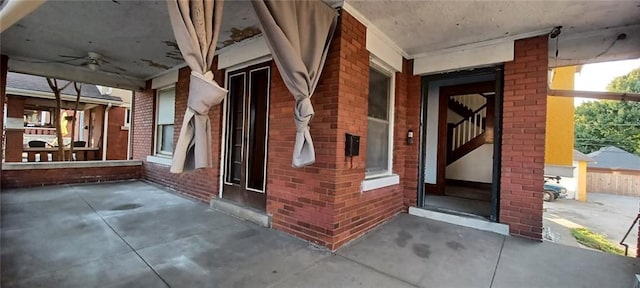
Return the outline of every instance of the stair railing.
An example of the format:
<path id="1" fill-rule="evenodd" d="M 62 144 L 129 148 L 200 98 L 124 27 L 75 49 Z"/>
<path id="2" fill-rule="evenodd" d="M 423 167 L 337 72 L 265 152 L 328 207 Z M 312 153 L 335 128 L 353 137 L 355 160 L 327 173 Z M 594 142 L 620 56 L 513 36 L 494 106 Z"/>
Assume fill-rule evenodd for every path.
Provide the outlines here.
<path id="1" fill-rule="evenodd" d="M 474 111 L 471 116 L 467 118 L 463 119 L 456 123 L 452 129 L 451 152 L 467 143 L 484 132 L 485 132 L 485 126 L 487 105 L 485 104 Z"/>
<path id="2" fill-rule="evenodd" d="M 640 218 L 640 214 L 638 214 L 638 215 L 633 222 L 626 233 L 622 239 L 619 244 L 625 247 L 625 256 L 629 255 L 628 254 L 628 251 L 629 245 L 625 243 L 626 239 L 632 230 L 636 225 L 638 221 Z"/>

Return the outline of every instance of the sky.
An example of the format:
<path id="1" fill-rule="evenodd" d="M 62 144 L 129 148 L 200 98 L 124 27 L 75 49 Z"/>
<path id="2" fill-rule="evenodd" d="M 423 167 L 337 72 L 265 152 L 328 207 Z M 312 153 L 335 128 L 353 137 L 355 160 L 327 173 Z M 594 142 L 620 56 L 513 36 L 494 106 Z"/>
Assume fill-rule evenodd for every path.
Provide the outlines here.
<path id="1" fill-rule="evenodd" d="M 574 90 L 591 91 L 599 91 L 603 92 L 606 91 L 606 86 L 616 77 L 628 74 L 632 70 L 640 67 L 640 59 L 636 59 L 632 60 L 625 60 L 619 61 L 588 64 L 583 65 L 580 73 L 576 73 Z M 575 98 L 575 104 L 579 105 L 587 99 L 581 98 Z"/>

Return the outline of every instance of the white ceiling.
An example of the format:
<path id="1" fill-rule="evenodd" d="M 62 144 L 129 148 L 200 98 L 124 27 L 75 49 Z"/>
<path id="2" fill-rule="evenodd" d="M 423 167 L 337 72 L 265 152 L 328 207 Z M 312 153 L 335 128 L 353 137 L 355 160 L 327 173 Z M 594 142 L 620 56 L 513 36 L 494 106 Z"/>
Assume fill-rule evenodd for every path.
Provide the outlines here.
<path id="1" fill-rule="evenodd" d="M 116 74 L 121 78 L 130 79 L 131 85 L 125 81 L 120 86 L 138 86 L 141 81 L 163 72 L 172 67 L 183 65 L 183 60 L 176 46 L 168 15 L 165 1 L 127 1 L 123 0 L 61 1 L 50 0 L 1 34 L 0 39 L 0 53 L 10 56 L 10 70 L 31 70 L 25 72 L 40 71 L 46 75 L 61 69 L 72 68 L 81 70 L 86 74 L 96 74 L 81 65 L 86 60 L 72 60 L 63 56 L 85 56 L 89 52 L 96 52 L 102 55 L 107 62 L 101 65 L 97 74 Z M 259 24 L 249 1 L 225 1 L 223 22 L 218 47 L 229 44 L 233 40 L 241 40 L 259 33 Z M 103 75 L 89 77 L 89 81 Z M 81 67 L 68 67 L 73 65 Z"/>
<path id="2" fill-rule="evenodd" d="M 559 44 L 559 58 L 596 61 L 603 61 L 594 57 L 607 48 L 620 33 L 626 33 L 628 38 L 615 44 L 607 54 L 630 58 L 640 57 L 640 1 L 448 1 L 404 1 L 382 0 L 371 1 L 355 0 L 346 1 L 396 44 L 410 57 L 476 43 L 528 34 L 537 31 L 541 34 L 556 26 L 563 26 Z M 555 39 L 550 48 L 555 57 Z"/>
<path id="3" fill-rule="evenodd" d="M 550 61 L 550 65 L 561 65 L 618 59 L 640 58 L 640 1 L 435 1 L 347 0 L 347 2 L 397 45 L 407 57 L 411 58 L 422 54 L 476 43 L 548 30 L 557 25 L 564 25 L 560 41 L 559 59 Z M 39 8 L 0 34 L 0 53 L 10 56 L 9 69 L 15 71 L 128 89 L 142 89 L 147 79 L 184 64 L 177 49 L 170 24 L 165 1 L 106 0 L 72 1 L 49 0 Z M 254 36 L 259 30 L 258 22 L 250 3 L 245 0 L 226 0 L 219 47 Z M 106 61 L 96 73 L 81 65 L 85 60 L 71 60 L 62 56 L 84 56 L 89 52 L 96 52 L 104 56 Z M 604 56 L 595 57 L 607 48 L 620 33 L 627 33 L 627 39 L 619 41 Z M 341 4 L 341 0 L 324 0 L 335 7 Z M 550 55 L 555 54 L 555 45 L 550 45 Z"/>

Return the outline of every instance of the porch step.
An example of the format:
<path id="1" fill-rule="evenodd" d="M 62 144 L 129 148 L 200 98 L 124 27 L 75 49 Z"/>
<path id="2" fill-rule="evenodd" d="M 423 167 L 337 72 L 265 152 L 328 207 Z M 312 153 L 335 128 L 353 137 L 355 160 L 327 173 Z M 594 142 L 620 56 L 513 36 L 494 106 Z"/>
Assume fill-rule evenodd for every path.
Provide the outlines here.
<path id="1" fill-rule="evenodd" d="M 213 198 L 210 202 L 210 207 L 228 215 L 248 221 L 267 228 L 270 228 L 271 221 L 271 217 L 263 212 L 250 208 L 241 205 L 236 203 L 217 198 Z"/>
<path id="2" fill-rule="evenodd" d="M 509 235 L 509 226 L 505 224 L 490 222 L 486 220 L 482 220 L 474 218 L 432 211 L 415 207 L 409 207 L 409 214 L 429 219 L 448 223 L 472 228 L 480 230 L 492 232 L 504 235 Z"/>

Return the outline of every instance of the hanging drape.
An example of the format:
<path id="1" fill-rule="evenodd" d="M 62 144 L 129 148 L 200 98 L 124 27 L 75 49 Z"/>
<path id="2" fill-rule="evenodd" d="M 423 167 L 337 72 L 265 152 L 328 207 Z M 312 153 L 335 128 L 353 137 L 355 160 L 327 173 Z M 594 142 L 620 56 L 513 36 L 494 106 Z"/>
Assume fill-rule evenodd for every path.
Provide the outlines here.
<path id="1" fill-rule="evenodd" d="M 175 173 L 201 168 L 212 167 L 212 160 L 211 129 L 208 113 L 211 108 L 221 103 L 228 92 L 213 79 L 213 74 L 211 70 L 222 18 L 223 0 L 168 0 L 168 9 L 174 34 L 182 55 L 191 70 L 189 92 L 186 111 L 174 153 L 170 172 Z"/>
<path id="2" fill-rule="evenodd" d="M 309 130 L 309 125 L 314 113 L 310 98 L 315 89 L 321 74 L 333 34 L 337 24 L 338 14 L 334 9 L 319 0 L 298 0 L 280 1 L 252 0 L 253 6 L 260 21 L 263 33 L 273 58 L 286 85 L 295 98 L 294 118 L 296 127 L 296 139 L 294 148 L 292 165 L 297 168 L 315 163 L 315 154 L 312 140 Z"/>

